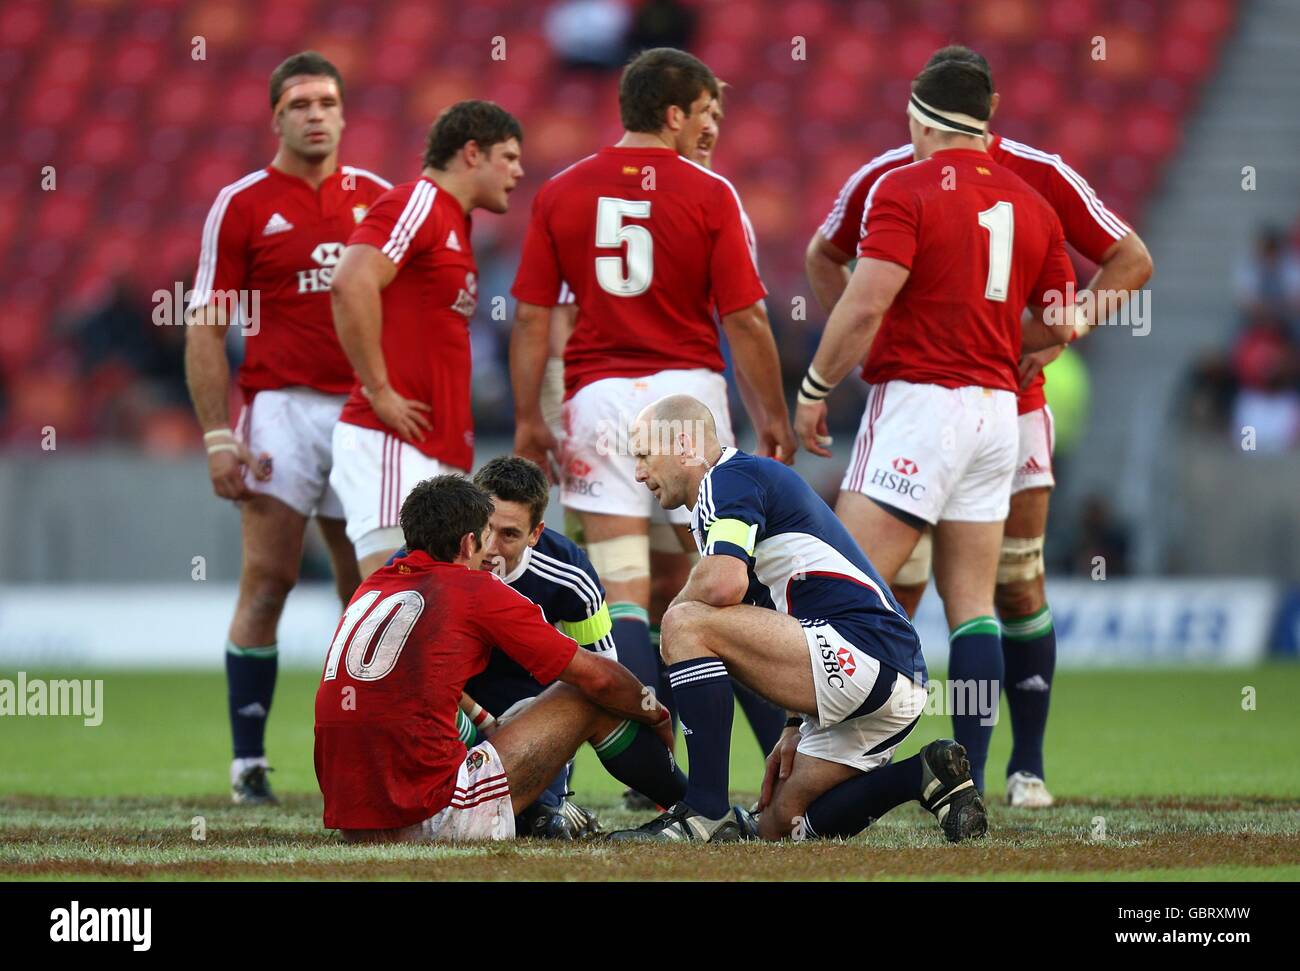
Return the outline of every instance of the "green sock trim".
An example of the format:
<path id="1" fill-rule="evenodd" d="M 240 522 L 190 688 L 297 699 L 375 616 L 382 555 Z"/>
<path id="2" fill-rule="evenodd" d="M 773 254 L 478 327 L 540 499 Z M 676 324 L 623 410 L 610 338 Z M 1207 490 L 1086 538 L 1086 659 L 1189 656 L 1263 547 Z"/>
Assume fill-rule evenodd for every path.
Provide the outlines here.
<path id="1" fill-rule="evenodd" d="M 227 653 L 236 656 L 268 659 L 275 658 L 278 654 L 278 644 L 256 647 L 240 647 L 227 639 L 226 646 Z"/>
<path id="2" fill-rule="evenodd" d="M 963 623 L 950 632 L 950 643 L 960 637 L 975 634 L 988 634 L 1001 635 L 1001 628 L 995 617 L 986 615 L 974 618 Z"/>
<path id="3" fill-rule="evenodd" d="M 661 644 L 661 629 L 659 625 L 655 625 L 651 624 L 649 630 L 649 635 L 652 646 L 659 650 Z"/>
<path id="4" fill-rule="evenodd" d="M 1040 610 L 1027 617 L 1004 621 L 1002 626 L 1004 638 L 1010 640 L 1030 640 L 1044 636 L 1053 629 L 1053 620 L 1049 605 L 1044 605 Z"/>
<path id="5" fill-rule="evenodd" d="M 631 619 L 649 625 L 649 619 L 648 610 L 632 602 L 618 602 L 609 604 L 609 615 L 612 621 Z"/>
<path id="6" fill-rule="evenodd" d="M 593 746 L 598 756 L 602 761 L 606 761 L 617 756 L 627 749 L 637 737 L 638 727 L 636 723 L 629 721 L 624 721 L 617 727 L 603 740 Z"/>

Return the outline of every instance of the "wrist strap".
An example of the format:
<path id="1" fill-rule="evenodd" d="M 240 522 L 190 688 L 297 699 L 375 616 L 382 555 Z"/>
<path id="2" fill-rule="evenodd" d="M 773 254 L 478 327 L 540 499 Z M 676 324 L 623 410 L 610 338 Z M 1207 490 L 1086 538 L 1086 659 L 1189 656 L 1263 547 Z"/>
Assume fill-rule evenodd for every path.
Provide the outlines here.
<path id="1" fill-rule="evenodd" d="M 207 446 L 207 453 L 210 455 L 222 452 L 229 452 L 237 454 L 239 450 L 237 445 L 232 442 L 224 442 L 217 444 L 212 444 Z"/>
<path id="2" fill-rule="evenodd" d="M 219 438 L 223 438 L 234 439 L 234 433 L 228 426 L 207 431 L 203 436 L 204 441 L 207 442 Z"/>
<path id="3" fill-rule="evenodd" d="M 832 391 L 834 386 L 823 378 L 810 363 L 800 387 L 798 399 L 802 404 L 813 404 L 827 397 Z"/>

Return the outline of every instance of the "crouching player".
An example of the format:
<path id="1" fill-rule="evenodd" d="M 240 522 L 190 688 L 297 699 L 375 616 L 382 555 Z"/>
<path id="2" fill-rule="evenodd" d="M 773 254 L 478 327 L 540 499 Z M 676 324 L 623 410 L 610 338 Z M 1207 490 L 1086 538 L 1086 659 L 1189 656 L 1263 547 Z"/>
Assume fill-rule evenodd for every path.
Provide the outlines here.
<path id="1" fill-rule="evenodd" d="M 607 769 L 619 780 L 670 805 L 685 792 L 685 779 L 671 756 L 670 715 L 638 680 L 616 662 L 584 649 L 546 622 L 538 607 L 481 566 L 492 500 L 482 489 L 460 476 L 444 475 L 420 482 L 402 504 L 399 520 L 409 554 L 375 572 L 360 585 L 332 640 L 316 700 L 315 768 L 324 799 L 324 825 L 355 841 L 508 839 L 515 835 L 515 814 L 532 804 L 584 741 L 592 742 Z M 560 680 L 468 751 L 457 732 L 458 703 L 468 680 L 483 670 L 498 645 L 543 685 Z"/>
<path id="2" fill-rule="evenodd" d="M 891 765 L 893 752 L 914 727 L 924 707 L 926 670 L 917 633 L 885 584 L 840 521 L 799 475 L 780 463 L 719 445 L 712 415 L 699 400 L 675 394 L 652 404 L 638 416 L 630 438 L 638 477 L 665 508 L 691 507 L 691 528 L 702 557 L 664 617 L 661 644 L 690 756 L 690 780 L 683 800 L 641 828 L 614 834 L 615 839 L 666 840 L 728 838 L 736 825 L 728 811 L 728 766 L 733 712 L 729 675 L 792 714 L 788 726 L 767 761 L 757 832 L 764 839 L 854 835 L 893 807 L 917 799 L 935 815 L 950 841 L 982 836 L 988 830 L 985 809 L 973 784 L 964 748 L 952 740 L 938 739 L 913 757 Z"/>

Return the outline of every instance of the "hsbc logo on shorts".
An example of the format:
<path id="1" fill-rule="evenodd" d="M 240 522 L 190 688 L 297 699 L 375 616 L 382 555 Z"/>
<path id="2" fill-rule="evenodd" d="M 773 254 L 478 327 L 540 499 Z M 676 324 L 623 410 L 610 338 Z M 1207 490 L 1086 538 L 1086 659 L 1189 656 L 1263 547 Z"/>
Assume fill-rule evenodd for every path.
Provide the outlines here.
<path id="1" fill-rule="evenodd" d="M 851 677 L 856 672 L 856 662 L 851 651 L 844 647 L 840 647 L 836 652 L 836 657 L 839 663 L 841 669 L 844 674 Z"/>
<path id="2" fill-rule="evenodd" d="M 567 492 L 598 498 L 603 490 L 603 482 L 599 480 L 591 481 L 587 478 L 593 470 L 592 466 L 583 460 L 575 457 L 567 464 L 564 487 Z"/>
<path id="3" fill-rule="evenodd" d="M 840 657 L 841 653 L 847 654 L 852 664 L 852 655 L 843 648 L 836 649 L 831 647 L 824 634 L 818 633 L 815 635 L 821 659 L 821 663 L 827 683 L 838 689 L 843 690 L 845 684 L 843 674 L 851 675 L 856 666 L 847 669 L 842 666 Z"/>
<path id="4" fill-rule="evenodd" d="M 298 293 L 311 293 L 327 291 L 331 285 L 334 268 L 340 260 L 345 243 L 340 242 L 321 242 L 312 250 L 311 259 L 319 266 L 298 272 Z"/>
<path id="5" fill-rule="evenodd" d="M 892 470 L 878 467 L 873 469 L 870 483 L 900 495 L 919 501 L 927 489 L 924 485 L 911 481 L 910 477 L 919 473 L 919 467 L 913 460 L 903 457 L 896 457 L 891 461 Z"/>

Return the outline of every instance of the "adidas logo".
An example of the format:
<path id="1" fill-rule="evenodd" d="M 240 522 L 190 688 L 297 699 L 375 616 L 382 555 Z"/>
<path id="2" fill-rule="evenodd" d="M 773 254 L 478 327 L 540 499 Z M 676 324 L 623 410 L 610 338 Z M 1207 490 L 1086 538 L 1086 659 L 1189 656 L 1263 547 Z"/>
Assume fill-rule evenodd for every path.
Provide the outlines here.
<path id="1" fill-rule="evenodd" d="M 1040 473 L 1046 471 L 1036 460 L 1032 455 L 1018 471 L 1019 475 L 1027 475 Z"/>
<path id="2" fill-rule="evenodd" d="M 445 245 L 448 249 L 459 252 L 463 250 L 460 244 L 455 230 L 454 229 L 449 232 Z"/>
<path id="3" fill-rule="evenodd" d="M 262 235 L 267 236 L 292 230 L 295 227 L 283 217 L 279 212 L 275 212 L 270 218 L 264 228 Z"/>
<path id="4" fill-rule="evenodd" d="M 1042 676 L 1037 674 L 1016 684 L 1015 687 L 1020 690 L 1046 692 L 1050 690 L 1050 685 Z"/>
<path id="5" fill-rule="evenodd" d="M 264 718 L 267 716 L 267 709 L 259 702 L 254 702 L 237 709 L 237 714 L 245 717 Z"/>

